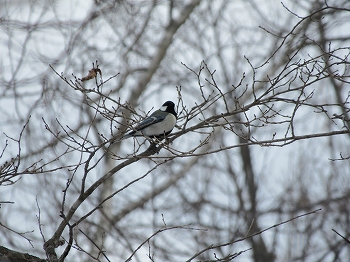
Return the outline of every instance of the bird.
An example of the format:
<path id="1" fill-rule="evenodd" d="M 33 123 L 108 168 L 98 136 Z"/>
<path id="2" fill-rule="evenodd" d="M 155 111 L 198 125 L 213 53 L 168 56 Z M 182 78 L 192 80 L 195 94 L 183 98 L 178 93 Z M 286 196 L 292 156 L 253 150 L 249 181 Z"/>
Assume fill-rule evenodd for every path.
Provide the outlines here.
<path id="1" fill-rule="evenodd" d="M 141 136 L 151 138 L 155 138 L 159 139 L 165 137 L 171 133 L 176 124 L 177 118 L 177 114 L 175 110 L 175 104 L 171 101 L 166 101 L 159 109 L 154 112 L 148 117 L 141 121 L 139 124 L 132 128 L 132 131 L 128 133 L 121 137 L 118 141 L 120 141 L 132 137 L 139 137 Z"/>

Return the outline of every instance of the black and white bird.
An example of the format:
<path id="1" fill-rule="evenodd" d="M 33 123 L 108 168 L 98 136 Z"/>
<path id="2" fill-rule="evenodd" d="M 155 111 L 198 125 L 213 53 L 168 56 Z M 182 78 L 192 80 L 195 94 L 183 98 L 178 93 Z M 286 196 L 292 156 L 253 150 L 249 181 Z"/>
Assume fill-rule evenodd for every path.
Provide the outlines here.
<path id="1" fill-rule="evenodd" d="M 162 138 L 170 134 L 176 124 L 177 118 L 177 114 L 175 110 L 175 104 L 171 101 L 167 101 L 162 105 L 160 109 L 154 112 L 148 117 L 143 120 L 139 124 L 132 128 L 133 131 L 129 132 L 119 139 L 119 141 L 132 137 L 137 137 L 142 136 L 152 138 Z"/>

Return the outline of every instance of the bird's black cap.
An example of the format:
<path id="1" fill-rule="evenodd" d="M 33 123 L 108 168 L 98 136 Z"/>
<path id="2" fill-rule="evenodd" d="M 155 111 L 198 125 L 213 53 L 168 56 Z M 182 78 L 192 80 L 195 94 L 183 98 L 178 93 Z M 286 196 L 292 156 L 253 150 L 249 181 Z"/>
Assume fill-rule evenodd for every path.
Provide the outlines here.
<path id="1" fill-rule="evenodd" d="M 175 104 L 171 101 L 166 101 L 162 106 L 162 107 L 166 107 L 165 111 L 170 113 L 176 116 L 174 117 L 177 117 L 177 114 L 175 110 Z"/>

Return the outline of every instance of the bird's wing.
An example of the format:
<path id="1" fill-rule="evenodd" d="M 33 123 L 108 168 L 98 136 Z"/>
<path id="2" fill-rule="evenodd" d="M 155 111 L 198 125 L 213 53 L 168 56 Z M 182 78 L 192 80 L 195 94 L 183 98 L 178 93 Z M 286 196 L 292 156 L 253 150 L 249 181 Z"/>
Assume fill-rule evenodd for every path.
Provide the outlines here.
<path id="1" fill-rule="evenodd" d="M 139 124 L 132 128 L 132 131 L 118 139 L 117 141 L 120 141 L 136 135 L 137 136 L 139 136 L 138 132 L 141 131 L 149 126 L 160 122 L 164 120 L 166 117 L 168 113 L 160 110 L 157 110 L 148 117 L 141 122 Z"/>
<path id="2" fill-rule="evenodd" d="M 160 122 L 164 120 L 167 114 L 168 113 L 158 110 L 153 113 L 147 118 L 145 119 L 141 122 L 135 127 L 134 126 L 134 130 L 139 131 L 153 124 Z"/>

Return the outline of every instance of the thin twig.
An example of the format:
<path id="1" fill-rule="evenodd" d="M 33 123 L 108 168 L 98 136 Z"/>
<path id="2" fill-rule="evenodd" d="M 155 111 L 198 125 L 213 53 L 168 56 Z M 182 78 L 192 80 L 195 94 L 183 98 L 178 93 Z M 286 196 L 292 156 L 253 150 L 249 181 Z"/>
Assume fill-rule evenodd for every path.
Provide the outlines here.
<path id="1" fill-rule="evenodd" d="M 350 240 L 349 240 L 343 236 L 334 229 L 331 230 L 333 231 L 342 238 L 349 244 L 350 244 Z"/>
<path id="2" fill-rule="evenodd" d="M 226 246 L 239 242 L 243 241 L 249 238 L 251 238 L 257 235 L 259 235 L 271 229 L 282 225 L 292 221 L 299 218 L 312 214 L 314 214 L 318 212 L 323 209 L 318 209 L 313 211 L 297 216 L 292 218 L 269 227 L 263 230 L 245 237 L 235 240 L 222 244 L 216 245 L 212 245 L 198 252 L 189 259 L 185 261 L 188 262 L 193 260 L 193 259 L 197 257 L 201 254 L 209 250 L 210 250 Z"/>

